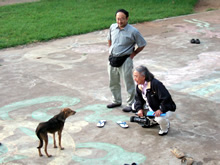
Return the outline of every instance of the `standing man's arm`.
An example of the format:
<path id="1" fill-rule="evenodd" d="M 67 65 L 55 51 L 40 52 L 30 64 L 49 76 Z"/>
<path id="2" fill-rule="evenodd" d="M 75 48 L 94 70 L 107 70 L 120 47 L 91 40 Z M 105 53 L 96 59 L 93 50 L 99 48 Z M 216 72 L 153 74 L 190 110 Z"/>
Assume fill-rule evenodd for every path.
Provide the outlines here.
<path id="1" fill-rule="evenodd" d="M 139 47 L 134 51 L 133 52 L 130 56 L 131 59 L 135 58 L 133 57 L 135 56 L 144 49 L 145 46 L 141 47 Z"/>
<path id="2" fill-rule="evenodd" d="M 108 40 L 108 45 L 110 48 L 111 44 L 111 40 Z"/>

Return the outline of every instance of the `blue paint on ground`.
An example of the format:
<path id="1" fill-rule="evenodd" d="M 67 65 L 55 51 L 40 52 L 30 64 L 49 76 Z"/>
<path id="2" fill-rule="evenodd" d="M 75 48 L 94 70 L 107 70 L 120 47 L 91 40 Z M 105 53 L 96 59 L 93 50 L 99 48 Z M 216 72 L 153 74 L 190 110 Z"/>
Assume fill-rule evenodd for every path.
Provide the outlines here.
<path id="1" fill-rule="evenodd" d="M 202 77 L 199 79 L 189 81 L 185 81 L 181 83 L 173 85 L 172 84 L 172 89 L 178 91 L 192 95 L 207 99 L 208 100 L 214 101 L 216 102 L 220 102 L 220 96 L 219 98 L 220 88 L 220 79 L 211 78 L 207 77 Z M 215 77 L 217 76 L 213 76 L 211 77 Z"/>
<path id="2" fill-rule="evenodd" d="M 2 118 L 2 120 L 12 120 L 9 116 L 9 114 L 8 113 L 14 110 L 19 109 L 24 107 L 28 107 L 33 105 L 45 103 L 52 102 L 61 102 L 64 103 L 60 106 L 56 107 L 52 107 L 44 109 L 39 109 L 32 113 L 32 116 L 34 119 L 43 121 L 47 120 L 52 117 L 46 114 L 46 113 L 48 110 L 67 107 L 74 105 L 80 102 L 81 101 L 77 98 L 73 98 L 65 96 L 44 96 L 46 97 L 41 97 L 33 99 L 16 102 L 2 107 L 0 109 L 0 118 Z"/>
<path id="3" fill-rule="evenodd" d="M 112 165 L 117 165 L 115 164 L 122 165 L 126 163 L 132 164 L 131 163 L 135 162 L 138 164 L 144 163 L 146 161 L 146 157 L 144 155 L 137 153 L 125 151 L 124 149 L 119 146 L 107 143 L 92 142 L 90 143 L 81 143 L 76 146 L 76 150 L 79 149 L 83 148 L 96 149 L 100 150 L 101 153 L 103 151 L 108 153 L 104 156 L 99 158 L 92 158 L 80 157 L 75 155 L 71 158 L 76 162 L 78 162 L 82 165 L 95 165 L 99 164 Z"/>
<path id="4" fill-rule="evenodd" d="M 9 156 L 7 155 L 8 151 L 8 148 L 4 145 L 2 144 L 0 147 L 0 164 L 7 163 L 11 161 L 22 159 L 28 158 L 26 156 L 18 155 Z"/>

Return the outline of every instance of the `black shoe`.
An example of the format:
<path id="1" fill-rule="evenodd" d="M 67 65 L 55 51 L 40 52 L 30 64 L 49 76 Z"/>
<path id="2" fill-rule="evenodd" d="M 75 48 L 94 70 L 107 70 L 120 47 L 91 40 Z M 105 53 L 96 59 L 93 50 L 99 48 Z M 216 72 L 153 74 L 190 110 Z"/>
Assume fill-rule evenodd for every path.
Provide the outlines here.
<path id="1" fill-rule="evenodd" d="M 124 108 L 123 107 L 122 111 L 127 112 L 131 112 L 132 110 L 132 108 L 128 106 Z"/>
<path id="2" fill-rule="evenodd" d="M 121 103 L 110 103 L 112 104 L 108 104 L 107 107 L 108 108 L 113 108 L 121 106 Z"/>
<path id="3" fill-rule="evenodd" d="M 189 41 L 193 44 L 197 42 L 196 41 L 195 39 L 191 39 L 191 41 Z"/>
<path id="4" fill-rule="evenodd" d="M 198 39 L 196 39 L 195 42 L 196 44 L 200 44 L 200 40 Z"/>

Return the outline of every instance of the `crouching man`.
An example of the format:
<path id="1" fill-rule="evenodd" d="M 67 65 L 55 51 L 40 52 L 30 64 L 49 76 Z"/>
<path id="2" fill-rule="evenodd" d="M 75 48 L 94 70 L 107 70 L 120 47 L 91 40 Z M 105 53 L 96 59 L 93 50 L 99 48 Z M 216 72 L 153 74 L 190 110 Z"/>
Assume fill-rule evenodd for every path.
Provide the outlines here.
<path id="1" fill-rule="evenodd" d="M 158 123 L 160 127 L 159 134 L 160 135 L 162 136 L 167 134 L 169 130 L 170 125 L 169 121 L 167 117 L 168 116 L 167 112 L 170 111 L 175 111 L 176 107 L 176 106 L 170 94 L 166 88 L 163 84 L 163 83 L 156 79 L 152 73 L 144 66 L 139 66 L 134 70 L 133 75 L 134 79 L 137 84 L 136 89 L 135 102 L 133 107 L 139 117 L 144 117 L 146 114 L 145 109 L 149 109 L 149 111 L 154 111 L 153 115 L 156 116 L 154 120 Z M 166 115 L 163 114 L 166 113 Z M 148 107 L 146 108 L 143 107 Z"/>

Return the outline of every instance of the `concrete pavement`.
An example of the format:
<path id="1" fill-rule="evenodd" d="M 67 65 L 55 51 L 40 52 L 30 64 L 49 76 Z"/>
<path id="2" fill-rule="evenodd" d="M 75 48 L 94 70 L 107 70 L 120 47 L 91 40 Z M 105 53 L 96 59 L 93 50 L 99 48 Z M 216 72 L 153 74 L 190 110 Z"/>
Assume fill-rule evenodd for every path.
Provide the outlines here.
<path id="1" fill-rule="evenodd" d="M 126 95 L 124 86 L 122 90 L 123 98 L 123 106 L 115 109 L 107 109 L 106 105 L 111 102 L 111 95 L 108 85 L 107 62 L 108 56 L 107 35 L 108 29 L 83 35 L 74 36 L 48 42 L 0 50 L 0 143 L 0 164 L 14 164 L 18 165 L 25 164 L 67 164 L 82 165 L 86 164 L 95 165 L 122 165 L 126 163 L 130 164 L 135 162 L 141 165 L 159 165 L 163 164 L 176 165 L 182 163 L 170 152 L 171 148 L 176 147 L 195 159 L 196 164 L 215 165 L 220 163 L 219 153 L 220 145 L 219 112 L 220 98 L 220 10 L 207 12 L 160 20 L 134 25 L 142 33 L 148 44 L 144 50 L 134 58 L 134 66 L 146 65 L 154 75 L 164 83 L 170 91 L 178 109 L 170 118 L 171 128 L 167 136 L 162 137 L 158 136 L 158 127 L 152 128 L 142 128 L 139 124 L 129 122 L 130 116 L 135 114 L 122 112 L 121 108 L 125 105 Z M 62 141 L 65 150 L 61 151 L 52 147 L 52 137 L 49 142 L 48 152 L 54 156 L 51 158 L 39 157 L 37 152 L 38 140 L 35 134 L 35 130 L 39 122 L 47 120 L 59 112 L 64 107 L 69 107 L 77 111 L 76 115 L 68 118 L 65 124 Z M 116 125 L 117 120 L 126 121 L 129 126 L 127 130 Z M 104 128 L 97 128 L 96 124 L 101 119 L 106 119 L 107 123 Z M 191 38 L 200 39 L 201 44 L 190 44 Z"/>

